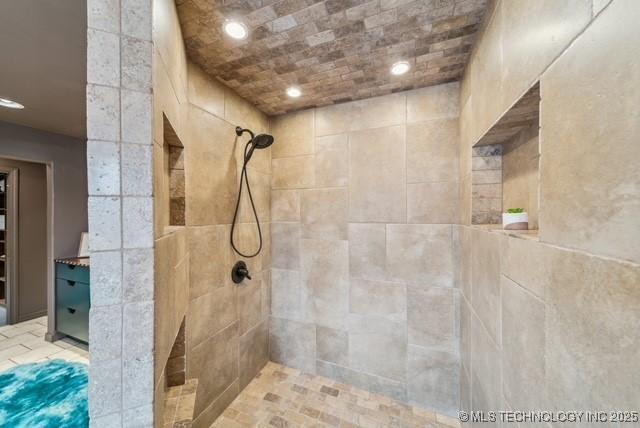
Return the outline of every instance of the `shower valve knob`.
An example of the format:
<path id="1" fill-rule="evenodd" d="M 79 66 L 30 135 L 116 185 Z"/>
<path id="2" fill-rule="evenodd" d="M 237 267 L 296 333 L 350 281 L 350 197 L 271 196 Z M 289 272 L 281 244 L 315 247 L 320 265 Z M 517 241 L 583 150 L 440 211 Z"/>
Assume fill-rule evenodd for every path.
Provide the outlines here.
<path id="1" fill-rule="evenodd" d="M 250 280 L 252 279 L 250 275 L 247 267 L 245 261 L 238 261 L 232 269 L 232 279 L 234 283 L 238 284 L 242 282 L 246 278 Z"/>

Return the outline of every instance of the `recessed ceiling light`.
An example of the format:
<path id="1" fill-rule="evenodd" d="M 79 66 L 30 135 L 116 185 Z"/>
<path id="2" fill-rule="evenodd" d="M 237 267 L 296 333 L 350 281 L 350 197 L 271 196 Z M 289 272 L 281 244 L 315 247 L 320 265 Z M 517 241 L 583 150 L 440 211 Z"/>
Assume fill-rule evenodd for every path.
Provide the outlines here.
<path id="1" fill-rule="evenodd" d="M 391 68 L 391 73 L 394 75 L 400 75 L 404 74 L 409 71 L 410 67 L 410 64 L 406 61 L 400 61 L 395 63 L 394 63 Z"/>
<path id="2" fill-rule="evenodd" d="M 248 30 L 246 26 L 242 23 L 234 20 L 226 20 L 223 27 L 226 34 L 235 39 L 241 40 L 246 38 L 248 34 Z"/>
<path id="3" fill-rule="evenodd" d="M 0 97 L 0 106 L 9 108 L 14 109 L 24 109 L 24 106 L 21 104 L 16 102 L 9 99 L 3 98 Z"/>
<path id="4" fill-rule="evenodd" d="M 301 90 L 297 87 L 292 86 L 292 87 L 287 88 L 286 92 L 289 97 L 296 98 L 301 96 Z"/>

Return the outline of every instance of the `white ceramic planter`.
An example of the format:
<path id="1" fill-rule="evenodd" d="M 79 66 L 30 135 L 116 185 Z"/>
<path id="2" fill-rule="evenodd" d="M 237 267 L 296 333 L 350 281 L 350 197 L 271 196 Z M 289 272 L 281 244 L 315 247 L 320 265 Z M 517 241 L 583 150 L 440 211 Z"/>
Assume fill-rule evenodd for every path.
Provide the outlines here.
<path id="1" fill-rule="evenodd" d="M 528 214 L 525 212 L 521 213 L 502 213 L 503 225 L 503 229 L 508 230 L 528 230 Z"/>

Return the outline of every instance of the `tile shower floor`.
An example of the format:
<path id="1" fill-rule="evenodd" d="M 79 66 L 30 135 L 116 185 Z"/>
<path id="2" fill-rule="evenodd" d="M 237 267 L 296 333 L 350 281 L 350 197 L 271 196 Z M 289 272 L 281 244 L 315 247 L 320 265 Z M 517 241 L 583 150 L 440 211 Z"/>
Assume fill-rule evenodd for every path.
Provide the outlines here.
<path id="1" fill-rule="evenodd" d="M 211 428 L 260 427 L 270 428 L 297 427 L 357 427 L 440 428 L 460 427 L 457 420 L 397 402 L 389 398 L 378 395 L 319 376 L 309 375 L 293 369 L 270 362 L 263 369 L 214 423 Z"/>
<path id="2" fill-rule="evenodd" d="M 39 362 L 54 359 L 61 359 L 89 364 L 89 355 L 87 346 L 68 338 L 62 339 L 52 343 L 45 341 L 44 337 L 47 329 L 47 317 L 42 317 L 29 321 L 0 327 L 0 372 L 20 364 Z"/>

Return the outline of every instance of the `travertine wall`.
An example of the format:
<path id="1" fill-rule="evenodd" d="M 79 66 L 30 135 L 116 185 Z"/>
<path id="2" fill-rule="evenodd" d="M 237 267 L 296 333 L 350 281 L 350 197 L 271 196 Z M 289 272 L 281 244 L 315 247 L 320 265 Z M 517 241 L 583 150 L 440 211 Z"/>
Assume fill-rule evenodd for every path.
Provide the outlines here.
<path id="1" fill-rule="evenodd" d="M 151 3 L 131 0 L 89 0 L 87 6 L 88 17 L 87 86 L 87 146 L 89 195 L 88 206 L 91 259 L 91 277 L 89 413 L 92 427 L 149 426 L 153 423 L 153 334 L 154 312 L 153 274 L 154 258 L 152 175 L 152 146 Z"/>
<path id="2" fill-rule="evenodd" d="M 243 99 L 208 77 L 195 66 L 187 62 L 174 2 L 170 0 L 154 0 L 154 176 L 156 243 L 156 371 L 155 382 L 156 425 L 162 423 L 162 408 L 165 383 L 164 368 L 183 316 L 186 316 L 187 379 L 198 378 L 194 427 L 209 427 L 214 420 L 257 373 L 268 360 L 269 241 L 271 161 L 270 149 L 256 151 L 249 166 L 250 179 L 266 244 L 260 256 L 247 260 L 253 279 L 237 286 L 231 282 L 231 268 L 240 257 L 233 253 L 229 244 L 230 224 L 233 216 L 246 136 L 236 138 L 235 125 L 247 127 L 258 133 L 269 132 L 268 119 Z M 170 182 L 169 167 L 163 147 L 166 137 L 164 116 L 175 132 L 175 136 L 184 147 L 182 159 L 177 161 L 184 170 L 184 182 Z M 240 248 L 247 252 L 257 247 L 257 233 L 245 189 L 236 235 Z M 185 189 L 185 226 L 169 226 L 169 187 Z"/>
<path id="3" fill-rule="evenodd" d="M 457 227 L 459 267 L 458 281 L 462 290 L 461 309 L 461 405 L 464 410 L 496 410 L 634 410 L 640 406 L 638 391 L 640 367 L 640 265 L 640 180 L 636 170 L 640 152 L 640 108 L 632 100 L 640 99 L 640 64 L 637 53 L 640 48 L 640 3 L 632 1 L 497 1 L 462 84 L 460 129 L 461 137 L 461 226 Z M 539 218 L 539 234 L 525 239 L 468 226 L 471 212 L 471 147 L 538 78 L 541 84 Z"/>
<path id="4" fill-rule="evenodd" d="M 454 288 L 454 269 L 452 255 L 452 223 L 457 222 L 458 162 L 458 87 L 456 83 L 294 113 L 273 118 L 272 235 L 272 281 L 270 343 L 271 360 L 446 413 L 455 413 L 458 408 L 458 290 Z"/>

